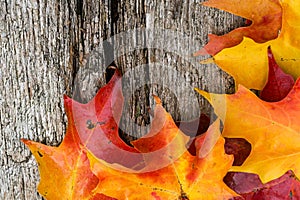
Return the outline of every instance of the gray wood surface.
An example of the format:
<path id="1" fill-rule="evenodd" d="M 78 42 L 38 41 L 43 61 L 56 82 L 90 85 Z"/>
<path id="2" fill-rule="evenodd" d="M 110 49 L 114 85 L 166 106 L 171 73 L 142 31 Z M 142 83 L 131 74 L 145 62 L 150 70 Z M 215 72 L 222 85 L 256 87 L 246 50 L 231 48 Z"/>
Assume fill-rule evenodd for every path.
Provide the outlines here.
<path id="1" fill-rule="evenodd" d="M 18 0 L 0 0 L 0 7 L 0 67 L 0 110 L 1 114 L 0 141 L 0 199 L 25 199 L 32 200 L 41 198 L 36 190 L 39 179 L 37 164 L 28 149 L 20 142 L 21 138 L 30 139 L 54 146 L 59 145 L 63 138 L 67 123 L 63 105 L 63 93 L 71 96 L 81 102 L 87 102 L 105 82 L 105 69 L 113 61 L 127 78 L 124 82 L 125 108 L 121 124 L 133 137 L 138 137 L 144 134 L 151 119 L 148 110 L 154 106 L 152 94 L 158 95 L 162 100 L 166 108 L 173 116 L 175 120 L 187 120 L 198 116 L 200 107 L 203 112 L 210 113 L 211 109 L 207 103 L 191 90 L 194 86 L 214 92 L 232 92 L 233 88 L 232 79 L 213 65 L 202 65 L 197 62 L 201 59 L 191 57 L 191 53 L 207 43 L 207 33 L 223 34 L 243 24 L 242 19 L 227 13 L 201 6 L 199 0 L 110 0 L 95 1 L 81 0 L 74 1 Z M 122 34 L 139 27 L 139 35 L 133 33 L 133 37 L 126 37 L 120 40 Z M 110 41 L 111 36 L 116 36 L 116 40 L 103 47 L 100 45 L 105 41 Z M 143 44 L 141 48 L 137 47 L 139 43 Z M 187 43 L 182 38 L 189 38 Z M 143 64 L 145 68 L 137 68 Z M 166 37 L 159 37 L 166 33 Z"/>

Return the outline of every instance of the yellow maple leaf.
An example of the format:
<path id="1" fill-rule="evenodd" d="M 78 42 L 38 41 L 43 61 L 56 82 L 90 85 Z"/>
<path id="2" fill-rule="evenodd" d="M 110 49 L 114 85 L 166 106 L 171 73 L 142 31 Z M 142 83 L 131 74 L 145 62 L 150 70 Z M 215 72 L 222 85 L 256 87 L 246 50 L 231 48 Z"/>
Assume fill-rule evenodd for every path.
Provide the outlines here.
<path id="1" fill-rule="evenodd" d="M 295 79 L 300 76 L 300 47 L 299 49 L 300 41 L 300 16 L 299 12 L 300 8 L 300 1 L 296 0 L 281 0 L 282 12 L 282 28 L 279 35 L 276 39 L 263 43 L 255 43 L 251 38 L 244 37 L 242 42 L 235 47 L 224 49 L 213 57 L 215 63 L 222 69 L 234 77 L 236 85 L 241 84 L 248 88 L 261 90 L 264 86 L 266 84 L 268 72 L 267 51 L 268 46 L 271 46 L 276 61 L 281 68 L 287 73 L 292 75 Z"/>
<path id="2" fill-rule="evenodd" d="M 290 92 L 282 101 L 269 103 L 261 100 L 251 91 L 240 85 L 237 93 L 232 95 L 218 94 L 212 94 L 199 90 L 198 92 L 208 99 L 214 108 L 216 114 L 221 118 L 224 123 L 223 136 L 231 138 L 244 138 L 251 143 L 252 148 L 249 156 L 241 166 L 233 166 L 230 171 L 237 171 L 255 173 L 259 175 L 263 183 L 265 183 L 281 176 L 289 170 L 293 170 L 297 177 L 300 177 L 300 124 L 299 120 L 300 116 L 300 80 L 299 78 Z"/>

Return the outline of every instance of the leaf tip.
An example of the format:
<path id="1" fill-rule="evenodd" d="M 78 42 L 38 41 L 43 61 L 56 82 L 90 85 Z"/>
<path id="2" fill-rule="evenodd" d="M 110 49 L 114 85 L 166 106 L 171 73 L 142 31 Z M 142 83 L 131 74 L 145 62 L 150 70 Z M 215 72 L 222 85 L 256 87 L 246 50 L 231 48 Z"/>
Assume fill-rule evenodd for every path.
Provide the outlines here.
<path id="1" fill-rule="evenodd" d="M 69 106 L 72 101 L 72 98 L 71 98 L 65 94 L 63 94 L 63 100 L 66 107 Z"/>
<path id="2" fill-rule="evenodd" d="M 200 64 L 211 64 L 215 63 L 214 60 L 213 56 L 212 58 L 210 58 L 203 60 L 200 61 Z"/>
<path id="3" fill-rule="evenodd" d="M 22 138 L 21 141 L 22 142 L 29 148 L 37 144 L 37 143 L 31 140 L 26 139 Z"/>
<path id="4" fill-rule="evenodd" d="M 201 90 L 198 88 L 194 88 L 194 90 L 204 97 L 204 98 L 210 102 L 211 102 L 211 97 L 209 93 L 205 91 Z"/>
<path id="5" fill-rule="evenodd" d="M 205 47 L 202 48 L 196 52 L 194 53 L 193 54 L 194 58 L 195 57 L 202 55 L 210 55 L 208 51 L 207 51 Z"/>
<path id="6" fill-rule="evenodd" d="M 22 142 L 26 145 L 29 150 L 33 153 L 33 150 L 37 147 L 38 143 L 31 140 L 25 139 L 22 138 L 21 141 Z"/>
<path id="7" fill-rule="evenodd" d="M 155 101 L 155 103 L 161 105 L 161 103 L 162 105 L 161 100 L 158 96 L 154 95 L 153 96 L 153 97 Z"/>
<path id="8" fill-rule="evenodd" d="M 209 1 L 205 1 L 203 2 L 199 3 L 204 6 L 209 6 Z"/>
<path id="9" fill-rule="evenodd" d="M 30 140 L 22 138 L 20 139 L 22 143 L 23 142 L 26 146 L 27 145 L 30 143 Z"/>

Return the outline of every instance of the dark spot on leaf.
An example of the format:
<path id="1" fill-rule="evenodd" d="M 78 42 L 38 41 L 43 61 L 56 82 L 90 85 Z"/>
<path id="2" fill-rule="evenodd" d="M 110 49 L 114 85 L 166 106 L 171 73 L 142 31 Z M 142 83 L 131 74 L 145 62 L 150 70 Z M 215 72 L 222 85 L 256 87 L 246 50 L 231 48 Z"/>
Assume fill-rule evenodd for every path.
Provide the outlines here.
<path id="1" fill-rule="evenodd" d="M 152 188 L 154 191 L 164 191 L 164 190 L 160 188 L 154 188 L 156 187 Z"/>
<path id="2" fill-rule="evenodd" d="M 97 122 L 98 125 L 102 125 L 106 123 L 105 121 L 101 122 Z"/>
<path id="3" fill-rule="evenodd" d="M 37 152 L 40 157 L 43 157 L 43 153 L 42 155 L 39 151 Z"/>
<path id="4" fill-rule="evenodd" d="M 193 162 L 192 164 L 192 170 L 196 169 L 195 168 L 195 164 Z"/>
<path id="5" fill-rule="evenodd" d="M 102 125 L 106 123 L 105 121 L 102 121 L 94 123 L 93 124 L 92 120 L 87 120 L 86 123 L 88 129 L 92 129 L 96 127 L 96 125 Z"/>
<path id="6" fill-rule="evenodd" d="M 88 129 L 93 129 L 95 126 L 92 122 L 91 120 L 87 120 L 86 123 Z"/>
<path id="7" fill-rule="evenodd" d="M 182 195 L 178 198 L 181 200 L 189 200 L 189 199 L 186 194 L 186 192 L 185 194 L 184 192 L 180 194 Z"/>

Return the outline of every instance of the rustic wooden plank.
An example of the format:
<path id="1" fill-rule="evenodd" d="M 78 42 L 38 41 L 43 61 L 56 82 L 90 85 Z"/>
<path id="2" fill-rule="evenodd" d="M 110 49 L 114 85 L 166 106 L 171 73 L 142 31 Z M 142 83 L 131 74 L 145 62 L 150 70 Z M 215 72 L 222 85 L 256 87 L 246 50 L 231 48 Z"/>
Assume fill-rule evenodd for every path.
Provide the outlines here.
<path id="1" fill-rule="evenodd" d="M 0 5 L 0 27 L 1 33 L 0 48 L 0 96 L 1 108 L 0 151 L 1 155 L 0 162 L 0 199 L 41 199 L 36 190 L 39 178 L 36 162 L 30 153 L 20 141 L 21 137 L 42 142 L 49 145 L 58 145 L 62 140 L 67 123 L 62 100 L 62 95 L 67 94 L 81 102 L 87 102 L 105 82 L 105 68 L 113 62 L 129 78 L 124 81 L 124 92 L 127 98 L 125 102 L 127 106 L 123 116 L 122 127 L 134 137 L 139 137 L 145 133 L 150 122 L 149 108 L 153 108 L 154 104 L 151 94 L 155 94 L 162 98 L 163 104 L 176 120 L 185 120 L 193 118 L 199 114 L 198 110 L 200 105 L 203 112 L 210 113 L 210 108 L 204 100 L 190 91 L 193 86 L 215 92 L 232 92 L 233 86 L 231 78 L 215 66 L 202 65 L 198 63 L 199 59 L 189 56 L 192 52 L 207 43 L 207 33 L 223 34 L 242 24 L 242 19 L 214 9 L 204 8 L 199 0 L 184 1 L 180 0 L 105 0 L 99 1 L 81 0 L 73 1 L 1 0 Z M 125 37 L 125 41 L 117 40 L 107 43 L 104 51 L 101 45 L 103 40 L 109 40 L 113 35 L 117 38 L 135 28 L 139 28 L 138 34 L 132 33 L 134 37 Z M 154 33 L 161 35 L 169 31 L 175 33 L 176 39 L 170 41 L 169 37 L 158 39 L 154 37 Z M 186 113 L 179 110 L 181 105 L 190 112 Z M 183 75 L 182 81 L 178 82 L 178 73 Z M 143 81 L 154 82 L 148 85 L 141 85 Z M 189 38 L 187 43 L 183 43 L 182 37 Z M 199 105 L 191 102 L 194 97 Z M 157 64 L 148 66 L 153 62 Z M 176 87 L 171 86 L 172 82 Z"/>
<path id="2" fill-rule="evenodd" d="M 72 88 L 72 82 L 73 66 L 68 62 L 71 59 L 70 52 L 72 45 L 76 43 L 75 32 L 76 23 L 75 2 L 41 1 L 31 1 L 5 0 L 0 2 L 1 32 L 0 70 L 1 122 L 0 147 L 1 145 L 0 172 L 0 199 L 42 199 L 37 193 L 36 187 L 39 180 L 37 164 L 28 150 L 20 140 L 22 138 L 26 138 L 57 146 L 61 141 L 65 132 L 66 122 L 62 99 L 64 93 L 71 94 Z"/>

